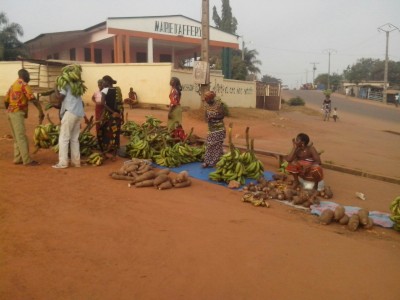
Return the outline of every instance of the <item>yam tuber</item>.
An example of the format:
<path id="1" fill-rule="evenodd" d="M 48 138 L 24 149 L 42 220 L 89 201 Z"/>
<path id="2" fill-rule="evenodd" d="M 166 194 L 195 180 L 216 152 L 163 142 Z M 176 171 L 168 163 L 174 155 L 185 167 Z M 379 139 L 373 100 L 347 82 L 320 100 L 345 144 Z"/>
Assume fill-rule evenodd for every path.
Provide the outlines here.
<path id="1" fill-rule="evenodd" d="M 154 185 L 154 179 L 146 179 L 148 180 L 144 180 L 139 182 L 135 182 L 135 187 L 149 187 Z"/>
<path id="2" fill-rule="evenodd" d="M 342 205 L 338 205 L 335 209 L 334 214 L 334 219 L 335 221 L 339 221 L 345 214 L 345 209 Z"/>
<path id="3" fill-rule="evenodd" d="M 356 231 L 360 223 L 359 216 L 358 214 L 353 214 L 350 218 L 348 223 L 347 226 L 350 231 Z"/>
<path id="4" fill-rule="evenodd" d="M 329 199 L 331 199 L 333 196 L 332 190 L 331 190 L 330 186 L 326 186 L 324 189 L 325 194 L 324 197 L 324 198 Z"/>
<path id="5" fill-rule="evenodd" d="M 174 185 L 175 188 L 180 188 L 187 187 L 191 185 L 191 180 L 189 179 L 185 180 L 187 181 L 180 182 L 176 182 Z"/>
<path id="6" fill-rule="evenodd" d="M 333 211 L 330 209 L 326 209 L 321 213 L 320 218 L 320 223 L 324 225 L 329 225 L 333 219 L 334 215 L 334 211 Z"/>
<path id="7" fill-rule="evenodd" d="M 374 224 L 372 218 L 368 217 L 368 223 L 365 225 L 364 226 L 365 229 L 370 229 L 372 228 Z"/>
<path id="8" fill-rule="evenodd" d="M 146 180 L 154 179 L 156 176 L 156 175 L 155 171 L 151 170 L 149 171 L 147 171 L 147 172 L 140 175 L 135 178 L 134 181 L 136 183 Z"/>
<path id="9" fill-rule="evenodd" d="M 369 211 L 365 209 L 360 209 L 357 214 L 358 214 L 360 222 L 363 225 L 367 225 L 368 223 Z"/>
<path id="10" fill-rule="evenodd" d="M 158 186 L 164 182 L 169 181 L 170 179 L 168 175 L 166 174 L 158 174 L 157 172 L 157 175 L 154 180 L 154 186 Z"/>
<path id="11" fill-rule="evenodd" d="M 121 175 L 115 172 L 111 173 L 110 175 L 113 179 L 120 180 L 127 180 L 131 181 L 135 178 L 131 177 L 133 176 Z"/>
<path id="12" fill-rule="evenodd" d="M 157 175 L 163 174 L 167 174 L 167 176 L 170 172 L 170 169 L 168 168 L 163 168 L 165 169 L 160 169 L 157 173 Z"/>
<path id="13" fill-rule="evenodd" d="M 169 189 L 173 187 L 173 186 L 170 180 L 168 178 L 168 180 L 158 185 L 158 189 L 161 190 Z"/>
<path id="14" fill-rule="evenodd" d="M 178 174 L 175 179 L 178 183 L 184 182 L 188 180 L 189 175 L 187 171 L 182 171 L 179 173 Z"/>
<path id="15" fill-rule="evenodd" d="M 344 215 L 339 221 L 338 220 L 339 224 L 343 225 L 347 225 L 349 221 L 349 219 L 350 219 L 348 215 L 344 214 Z"/>

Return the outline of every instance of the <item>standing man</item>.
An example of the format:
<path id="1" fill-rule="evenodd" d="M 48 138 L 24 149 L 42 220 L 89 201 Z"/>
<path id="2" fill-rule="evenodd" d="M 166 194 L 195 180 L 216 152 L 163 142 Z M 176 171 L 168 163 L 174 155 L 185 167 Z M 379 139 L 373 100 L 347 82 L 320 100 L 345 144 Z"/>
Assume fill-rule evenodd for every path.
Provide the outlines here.
<path id="1" fill-rule="evenodd" d="M 18 72 L 18 78 L 9 89 L 7 93 L 4 101 L 8 114 L 8 118 L 11 128 L 14 140 L 14 158 L 13 160 L 14 164 L 22 164 L 26 166 L 36 166 L 40 164 L 36 161 L 32 160 L 29 154 L 29 143 L 26 134 L 25 123 L 24 119 L 28 118 L 28 101 L 31 101 L 39 111 L 39 124 L 41 124 L 44 118 L 44 114 L 40 102 L 35 98 L 31 88 L 29 85 L 30 77 L 29 72 L 25 69 L 20 69 Z"/>
<path id="2" fill-rule="evenodd" d="M 61 123 L 59 138 L 59 162 L 51 167 L 57 169 L 63 169 L 69 166 L 68 154 L 70 148 L 71 160 L 71 166 L 80 167 L 80 146 L 79 142 L 80 126 L 81 121 L 85 115 L 83 101 L 81 97 L 82 93 L 78 93 L 72 89 L 72 83 L 68 82 L 60 91 L 58 85 L 55 89 L 55 95 L 61 102 L 61 107 L 60 111 Z M 79 78 L 79 82 L 83 82 L 80 78 L 80 71 L 76 68 L 71 67 L 70 72 L 75 72 Z"/>

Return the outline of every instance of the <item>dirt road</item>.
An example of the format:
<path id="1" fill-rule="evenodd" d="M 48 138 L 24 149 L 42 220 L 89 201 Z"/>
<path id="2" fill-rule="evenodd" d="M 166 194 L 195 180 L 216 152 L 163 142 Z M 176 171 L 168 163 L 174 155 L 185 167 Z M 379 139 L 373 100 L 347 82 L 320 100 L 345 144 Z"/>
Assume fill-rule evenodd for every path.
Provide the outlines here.
<path id="1" fill-rule="evenodd" d="M 398 281 L 400 274 L 400 235 L 395 231 L 376 226 L 371 230 L 350 231 L 337 224 L 326 226 L 320 225 L 316 216 L 276 202 L 269 209 L 254 207 L 241 201 L 241 192 L 194 179 L 191 188 L 179 190 L 129 189 L 126 183 L 110 179 L 108 175 L 122 164 L 123 159 L 97 167 L 87 167 L 55 170 L 50 167 L 57 161 L 57 155 L 49 150 L 42 150 L 33 156 L 42 163 L 37 168 L 12 165 L 12 141 L 4 137 L 0 142 L 0 299 L 209 299 L 398 299 L 400 292 Z M 380 149 L 370 144 L 389 148 L 386 153 L 398 151 L 398 140 L 388 140 L 377 134 L 369 135 L 368 142 L 360 142 L 359 136 L 368 132 L 368 124 L 344 120 L 338 123 L 323 123 L 319 115 L 295 111 L 276 113 L 264 111 L 232 109 L 232 116 L 226 120 L 234 123 L 234 144 L 244 144 L 244 128 L 249 126 L 257 148 L 280 151 L 289 150 L 291 137 L 301 131 L 308 132 L 317 148 L 324 149 L 323 160 L 340 161 L 342 165 L 358 167 L 368 166 L 372 171 L 395 175 L 398 168 L 398 155 L 385 155 L 385 169 L 380 168 Z M 334 202 L 388 212 L 388 205 L 400 191 L 400 186 L 326 170 L 326 182 L 333 188 Z M 142 123 L 147 115 L 152 115 L 166 122 L 166 111 L 136 109 L 129 112 L 128 118 Z M 194 127 L 196 135 L 205 136 L 206 124 L 185 111 L 183 123 L 185 128 Z M 5 112 L 0 110 L 0 138 L 10 133 Z M 28 137 L 31 137 L 36 121 L 34 107 L 27 122 Z M 274 158 L 260 157 L 268 170 L 275 171 L 278 165 Z M 328 136 L 340 133 L 344 143 L 333 146 Z M 362 191 L 368 196 L 365 202 L 354 197 L 355 191 Z M 371 156 L 375 158 L 375 164 L 369 162 Z M 56 121 L 56 111 L 50 116 Z M 358 150 L 358 155 L 346 155 Z M 87 111 L 90 116 L 93 108 L 89 107 Z"/>

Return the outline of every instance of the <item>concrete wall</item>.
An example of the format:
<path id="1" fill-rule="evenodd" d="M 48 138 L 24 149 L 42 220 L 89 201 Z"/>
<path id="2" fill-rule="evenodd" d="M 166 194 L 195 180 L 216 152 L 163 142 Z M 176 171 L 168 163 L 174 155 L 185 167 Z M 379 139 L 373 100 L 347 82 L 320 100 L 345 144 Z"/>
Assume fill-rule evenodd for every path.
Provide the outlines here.
<path id="1" fill-rule="evenodd" d="M 133 87 L 137 94 L 139 99 L 139 103 L 161 106 L 169 105 L 169 94 L 170 90 L 169 81 L 172 76 L 179 78 L 183 87 L 181 105 L 195 109 L 201 107 L 201 99 L 198 93 L 200 87 L 194 83 L 192 71 L 176 70 L 172 70 L 172 63 L 155 63 L 151 64 L 145 63 L 141 64 L 137 63 L 125 64 L 103 64 L 81 63 L 83 71 L 82 77 L 88 89 L 82 99 L 87 103 L 91 103 L 91 95 L 98 89 L 96 81 L 105 75 L 109 75 L 117 81 L 117 86 L 121 87 L 124 98 L 128 96 L 129 88 Z M 256 83 L 247 81 L 225 80 L 222 74 L 212 74 L 210 78 L 210 89 L 216 92 L 219 97 L 230 107 L 256 107 Z M 21 62 L 0 62 L 0 95 L 4 95 L 9 87 L 17 78 L 17 72 L 22 66 Z"/>

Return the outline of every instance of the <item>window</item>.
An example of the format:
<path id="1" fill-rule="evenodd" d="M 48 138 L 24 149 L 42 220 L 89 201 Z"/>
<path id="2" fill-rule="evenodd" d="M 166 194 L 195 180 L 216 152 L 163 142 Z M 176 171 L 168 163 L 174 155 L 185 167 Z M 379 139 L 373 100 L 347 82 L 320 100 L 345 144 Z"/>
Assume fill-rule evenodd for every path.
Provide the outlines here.
<path id="1" fill-rule="evenodd" d="M 160 54 L 160 60 L 158 61 L 163 62 L 172 62 L 172 56 L 168 54 Z"/>
<path id="2" fill-rule="evenodd" d="M 102 63 L 102 49 L 94 49 L 94 62 L 97 63 Z"/>
<path id="3" fill-rule="evenodd" d="M 84 61 L 91 61 L 91 49 L 89 48 L 84 48 Z"/>
<path id="4" fill-rule="evenodd" d="M 136 62 L 139 63 L 143 63 L 147 62 L 147 53 L 141 52 L 137 52 L 136 55 Z"/>
<path id="5" fill-rule="evenodd" d="M 77 60 L 76 59 L 76 50 L 75 48 L 71 48 L 69 51 L 70 60 L 73 61 Z"/>

